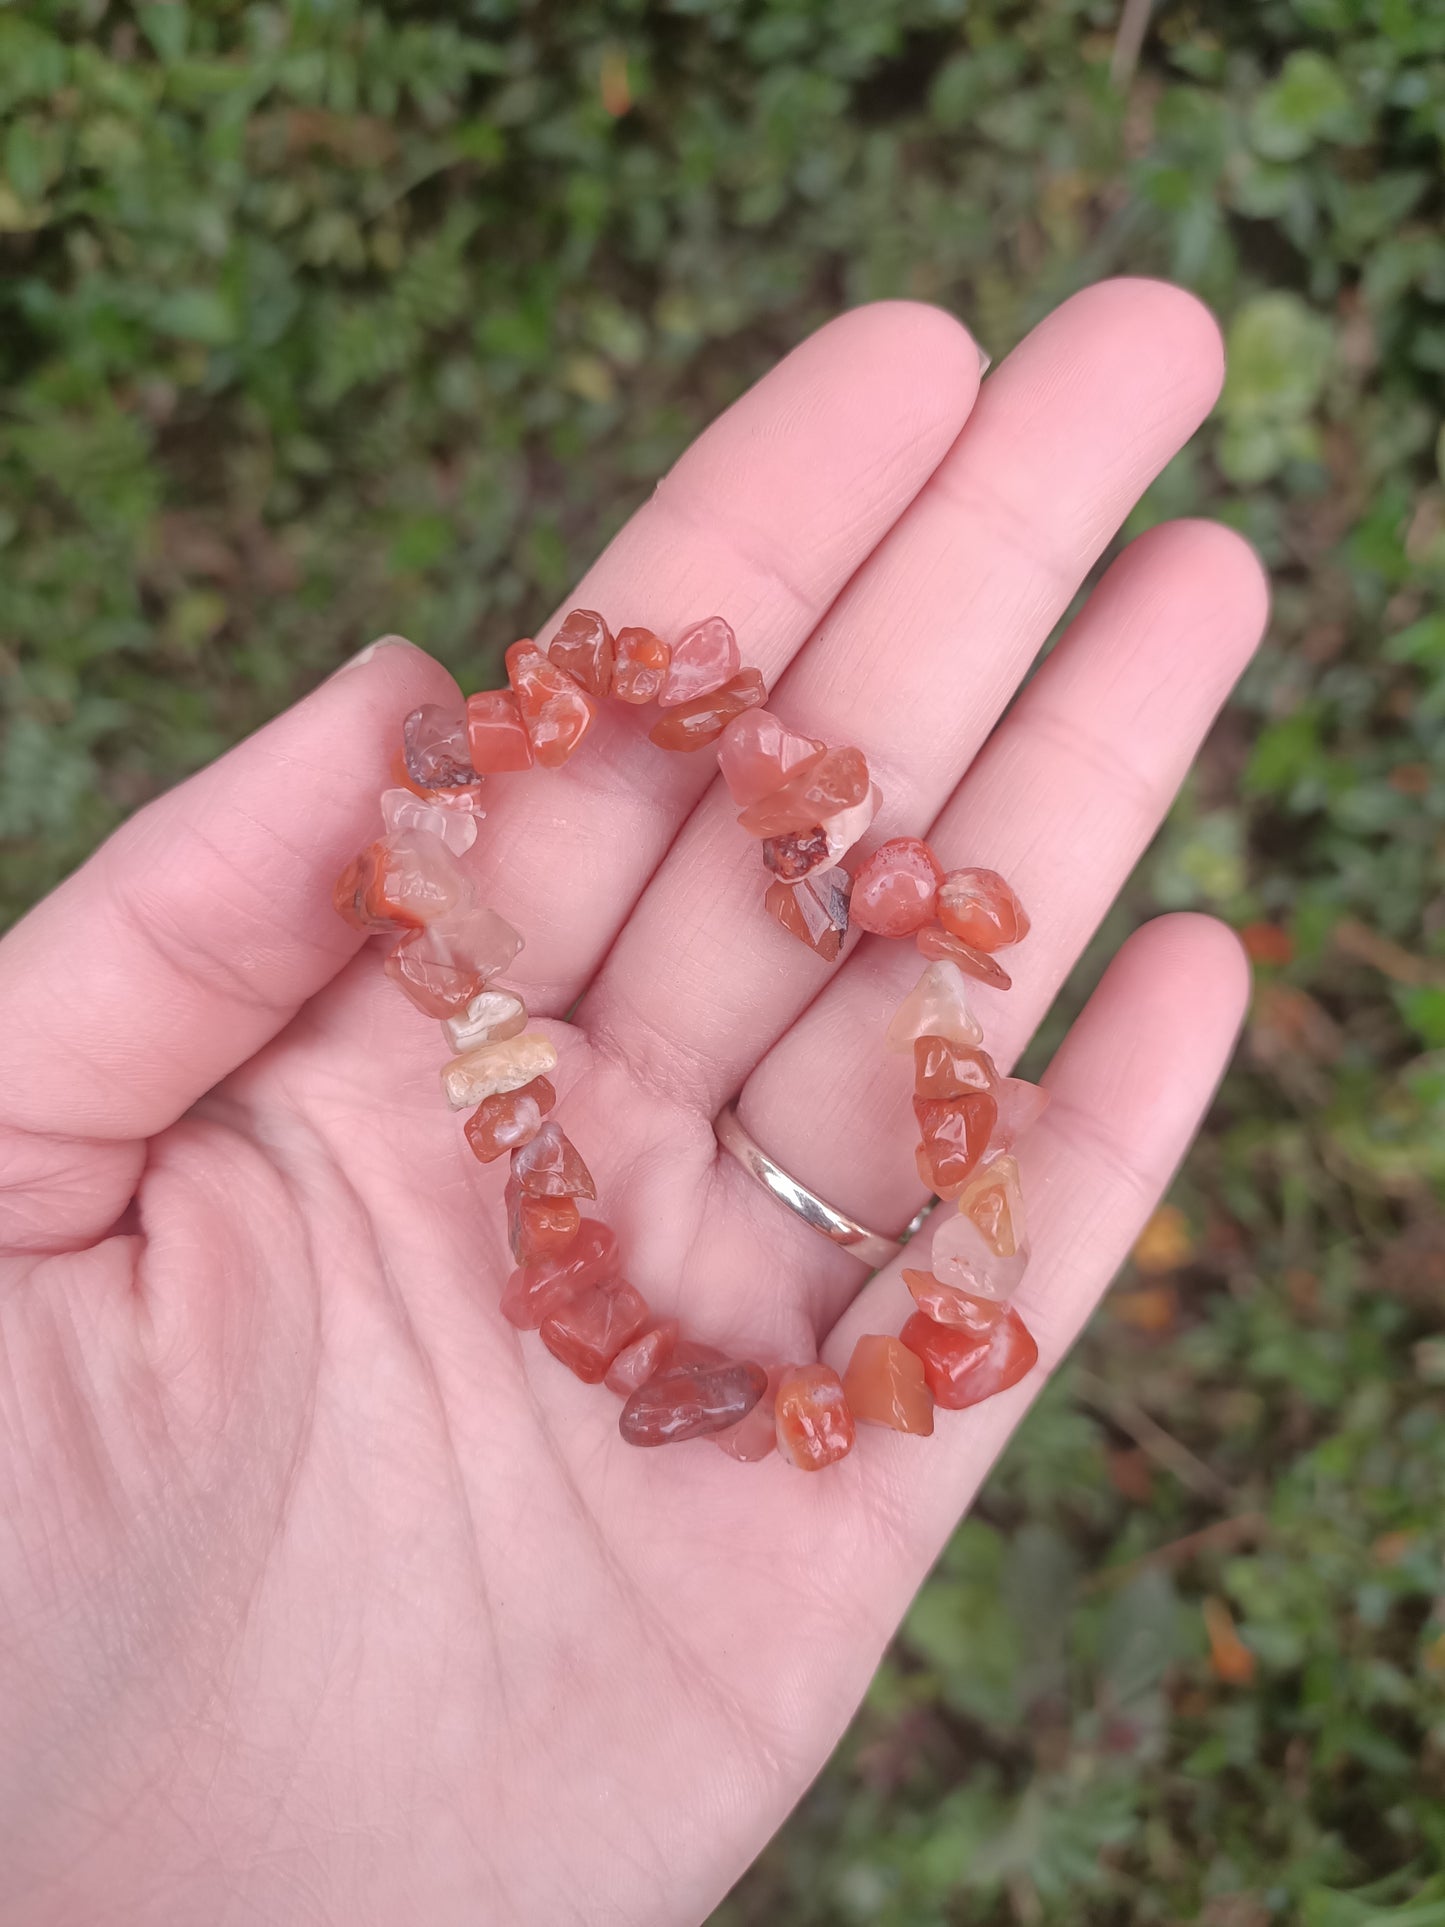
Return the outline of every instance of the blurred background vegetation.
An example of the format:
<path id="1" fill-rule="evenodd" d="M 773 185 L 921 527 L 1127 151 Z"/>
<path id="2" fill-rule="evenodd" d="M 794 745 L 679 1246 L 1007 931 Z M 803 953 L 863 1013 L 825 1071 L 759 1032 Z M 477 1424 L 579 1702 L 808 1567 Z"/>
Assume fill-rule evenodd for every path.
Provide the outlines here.
<path id="1" fill-rule="evenodd" d="M 1119 270 L 1171 274 L 1213 303 L 1229 336 L 1229 384 L 1213 423 L 1151 493 L 1130 528 L 1188 510 L 1224 517 L 1260 545 L 1277 587 L 1272 637 L 1168 825 L 1038 1048 L 1041 1056 L 1119 934 L 1156 906 L 1204 905 L 1241 929 L 1259 970 L 1248 1034 L 1204 1139 L 1077 1357 L 1034 1414 L 922 1596 L 841 1753 L 717 1924 L 1149 1923 L 1445 1924 L 1445 666 L 1442 377 L 1445 373 L 1445 9 L 1440 0 L 1246 0 L 1203 6 L 1084 0 L 633 0 L 148 4 L 0 3 L 0 910 L 15 915 L 138 802 L 226 747 L 379 630 L 407 631 L 474 683 L 495 676 L 499 647 L 544 612 L 697 428 L 807 330 L 845 303 L 905 292 L 959 311 L 996 356 L 1071 288 Z"/>

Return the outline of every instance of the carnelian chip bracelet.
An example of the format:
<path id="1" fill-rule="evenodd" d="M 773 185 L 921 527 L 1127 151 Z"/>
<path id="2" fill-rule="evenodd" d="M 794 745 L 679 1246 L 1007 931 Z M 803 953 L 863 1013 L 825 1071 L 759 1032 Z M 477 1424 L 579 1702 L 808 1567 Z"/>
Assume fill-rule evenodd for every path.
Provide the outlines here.
<path id="1" fill-rule="evenodd" d="M 571 611 L 545 654 L 527 639 L 506 650 L 507 688 L 471 695 L 463 713 L 428 704 L 406 717 L 392 785 L 381 796 L 382 835 L 349 865 L 335 886 L 336 909 L 356 928 L 393 937 L 384 968 L 420 1011 L 441 1021 L 450 1052 L 441 1085 L 479 1162 L 510 1158 L 505 1202 L 514 1269 L 500 1297 L 503 1317 L 539 1339 L 574 1374 L 623 1398 L 618 1428 L 627 1443 L 650 1447 L 705 1436 L 745 1463 L 777 1451 L 796 1467 L 818 1471 L 851 1451 L 857 1421 L 930 1435 L 936 1407 L 964 1408 L 1016 1384 L 1036 1363 L 1037 1347 L 1010 1301 L 1029 1259 L 1015 1148 L 1047 1102 L 1038 1087 L 998 1073 L 966 997 L 965 977 L 1009 988 L 995 952 L 1026 937 L 1030 921 L 1006 881 L 989 869 L 945 871 L 925 841 L 889 839 L 848 873 L 841 861 L 869 829 L 882 801 L 862 751 L 796 733 L 766 709 L 762 675 L 742 663 L 733 629 L 717 615 L 695 624 L 670 645 L 642 626 L 613 631 L 596 611 Z M 579 748 L 607 697 L 660 709 L 649 738 L 663 749 L 686 752 L 716 743 L 719 769 L 770 874 L 763 902 L 775 920 L 827 962 L 838 958 L 849 928 L 915 942 L 926 967 L 887 1028 L 888 1049 L 912 1056 L 920 1180 L 958 1209 L 935 1220 L 930 1269 L 902 1272 L 917 1307 L 898 1335 L 861 1336 L 843 1377 L 821 1363 L 764 1365 L 685 1338 L 677 1319 L 655 1315 L 625 1275 L 616 1235 L 604 1220 L 581 1213 L 597 1192 L 585 1161 L 554 1118 L 556 1049 L 545 1035 L 529 1031 L 522 997 L 499 983 L 523 945 L 521 935 L 479 899 L 463 857 L 476 838 L 485 779 L 562 764 Z"/>

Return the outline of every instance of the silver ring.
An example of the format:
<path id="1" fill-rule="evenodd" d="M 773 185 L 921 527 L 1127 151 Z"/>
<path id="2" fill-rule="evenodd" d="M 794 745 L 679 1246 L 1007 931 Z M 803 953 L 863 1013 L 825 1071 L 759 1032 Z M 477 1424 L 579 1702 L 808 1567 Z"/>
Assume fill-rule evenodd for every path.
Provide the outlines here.
<path id="1" fill-rule="evenodd" d="M 798 1182 L 756 1143 L 739 1121 L 734 1103 L 727 1103 L 716 1116 L 713 1127 L 718 1141 L 765 1189 L 839 1249 L 845 1251 L 876 1271 L 901 1253 L 903 1244 L 922 1222 L 933 1200 L 924 1206 L 905 1229 L 901 1240 L 884 1236 L 856 1222 Z"/>

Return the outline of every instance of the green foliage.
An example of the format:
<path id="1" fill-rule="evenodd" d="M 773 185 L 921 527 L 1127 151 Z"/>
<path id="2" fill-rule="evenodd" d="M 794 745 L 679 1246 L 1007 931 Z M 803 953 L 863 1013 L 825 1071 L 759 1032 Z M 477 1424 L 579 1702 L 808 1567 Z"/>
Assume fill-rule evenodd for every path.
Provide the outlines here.
<path id="1" fill-rule="evenodd" d="M 476 680 L 556 596 L 698 427 L 804 331 L 845 302 L 905 293 L 957 308 L 997 355 L 1072 287 L 1112 271 L 1170 273 L 1200 291 L 1225 322 L 1231 371 L 1217 419 L 1153 490 L 1129 530 L 1180 512 L 1220 515 L 1258 543 L 1276 583 L 1273 636 L 1104 941 L 1155 905 L 1208 907 L 1246 930 L 1261 976 L 1246 1046 L 1178 1193 L 1191 1248 L 1170 1279 L 1130 1280 L 1022 1435 L 920 1601 L 837 1762 L 719 1919 L 833 1923 L 1052 1922 L 1427 1927 L 1445 1915 L 1445 1628 L 1439 1493 L 1445 1488 L 1445 877 L 1445 442 L 1439 401 L 1445 366 L 1445 12 L 1419 0 L 1255 0 L 1157 7 L 1137 71 L 1110 75 L 1118 5 L 1085 0 L 672 0 L 658 7 L 475 0 L 447 12 L 379 0 L 173 0 L 0 3 L 0 909 L 13 916 L 145 796 L 221 750 L 376 632 L 407 631 Z M 1187 1454 L 1152 1464 L 1129 1429 L 1142 1408 Z"/>

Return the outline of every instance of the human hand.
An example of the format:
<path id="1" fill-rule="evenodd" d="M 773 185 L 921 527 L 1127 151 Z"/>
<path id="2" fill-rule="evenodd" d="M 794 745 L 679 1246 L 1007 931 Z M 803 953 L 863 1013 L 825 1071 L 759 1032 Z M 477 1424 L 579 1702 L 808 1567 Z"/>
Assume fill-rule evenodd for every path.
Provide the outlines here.
<path id="1" fill-rule="evenodd" d="M 28 1923 L 628 1923 L 696 1922 L 745 1866 L 825 1761 L 918 1584 L 1044 1378 L 1087 1318 L 1183 1153 L 1233 1043 L 1248 982 L 1234 938 L 1202 917 L 1163 918 L 1126 944 L 1050 1068 L 1051 1109 L 1021 1150 L 1034 1250 L 1020 1302 L 1043 1356 L 1030 1380 L 917 1440 L 874 1429 L 825 1477 L 734 1463 L 706 1442 L 649 1453 L 619 1441 L 614 1398 L 580 1382 L 501 1319 L 503 1166 L 478 1167 L 437 1094 L 439 1040 L 331 909 L 332 879 L 376 829 L 376 803 L 405 712 L 456 692 L 421 651 L 394 643 L 358 660 L 222 761 L 144 810 L 0 944 L 0 1810 L 1 1920 Z M 1213 404 L 1222 369 L 1217 331 L 1192 299 L 1156 283 L 1116 282 L 1065 303 L 979 388 L 972 340 L 938 311 L 892 303 L 848 314 L 803 345 L 697 442 L 570 598 L 666 635 L 715 610 L 727 615 L 794 727 L 864 748 L 885 796 L 873 837 L 926 832 L 944 860 L 1004 871 L 1034 919 L 1008 995 L 978 990 L 989 1051 L 1014 1059 L 1148 841 L 1264 623 L 1266 591 L 1251 551 L 1217 526 L 1166 525 L 1129 546 L 1004 720 L 1018 683 L 1133 502 Z M 909 1302 L 895 1265 L 871 1281 L 717 1153 L 709 1119 L 735 1091 L 748 1129 L 799 1179 L 879 1230 L 899 1227 L 920 1203 L 906 1075 L 880 1048 L 882 1024 L 919 969 L 913 948 L 867 939 L 831 971 L 762 912 L 756 861 L 707 757 L 663 754 L 613 705 L 562 771 L 494 781 L 472 867 L 528 945 L 510 976 L 558 1043 L 563 1114 L 648 1302 L 737 1353 L 844 1363 L 861 1331 L 896 1331 Z"/>

